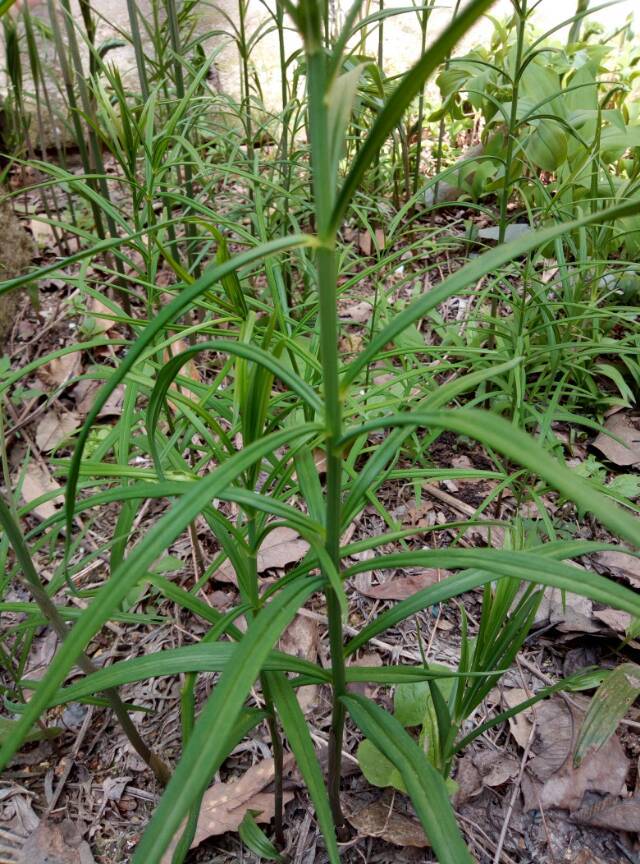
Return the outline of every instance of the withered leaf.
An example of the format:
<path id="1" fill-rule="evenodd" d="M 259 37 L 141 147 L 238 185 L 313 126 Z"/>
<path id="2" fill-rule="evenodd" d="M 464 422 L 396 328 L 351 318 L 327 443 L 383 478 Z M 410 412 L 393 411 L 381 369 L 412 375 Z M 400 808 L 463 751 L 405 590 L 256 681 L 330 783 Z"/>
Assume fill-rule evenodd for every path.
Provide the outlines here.
<path id="1" fill-rule="evenodd" d="M 44 452 L 48 452 L 53 450 L 76 430 L 80 424 L 80 419 L 74 412 L 64 412 L 59 414 L 52 410 L 42 418 L 37 427 L 36 434 L 36 443 L 39 449 Z"/>
<path id="2" fill-rule="evenodd" d="M 57 510 L 56 503 L 63 503 L 62 491 L 60 486 L 43 466 L 31 461 L 25 473 L 21 489 L 21 494 L 25 504 L 29 504 L 46 493 L 55 490 L 60 490 L 60 495 L 36 506 L 32 512 L 44 520 L 55 514 Z"/>
<path id="3" fill-rule="evenodd" d="M 27 838 L 23 847 L 19 864 L 95 864 L 89 845 L 83 840 L 76 827 L 71 821 L 67 820 L 57 824 L 42 821 L 38 826 Z"/>
<path id="4" fill-rule="evenodd" d="M 222 783 L 217 783 L 206 791 L 202 801 L 196 830 L 191 848 L 195 847 L 209 837 L 218 835 L 231 831 L 237 831 L 247 811 L 251 810 L 257 812 L 256 822 L 268 823 L 274 816 L 274 794 L 265 790 L 274 780 L 274 763 L 271 758 L 255 764 L 247 772 L 237 779 Z M 174 849 L 184 827 L 183 823 L 161 860 L 161 864 L 171 864 Z M 293 762 L 292 754 L 285 754 L 285 771 L 289 770 Z M 293 797 L 292 792 L 284 792 L 285 804 Z"/>
<path id="5" fill-rule="evenodd" d="M 598 750 L 586 755 L 578 768 L 573 766 L 573 756 L 584 713 L 574 706 L 567 704 L 560 696 L 541 703 L 536 707 L 536 733 L 531 749 L 535 755 L 528 765 L 528 771 L 534 779 L 535 794 L 525 794 L 527 810 L 541 807 L 557 807 L 572 811 L 579 808 L 586 792 L 597 792 L 603 794 L 619 795 L 623 790 L 630 763 L 618 738 L 615 734 Z"/>
<path id="6" fill-rule="evenodd" d="M 313 662 L 317 661 L 319 633 L 318 622 L 303 615 L 298 615 L 287 628 L 280 639 L 280 649 L 286 653 Z M 316 702 L 318 689 L 315 684 L 297 688 L 296 693 L 301 709 L 306 713 Z"/>
<path id="7" fill-rule="evenodd" d="M 52 388 L 58 387 L 66 383 L 72 378 L 80 374 L 82 365 L 81 359 L 81 355 L 78 351 L 74 351 L 52 360 L 47 364 L 38 370 L 37 377 L 46 385 Z"/>
<path id="8" fill-rule="evenodd" d="M 600 564 L 612 570 L 618 572 L 625 578 L 635 587 L 640 587 L 640 558 L 622 551 L 618 551 L 608 550 L 595 555 L 595 560 Z"/>
<path id="9" fill-rule="evenodd" d="M 638 419 L 633 417 L 629 412 L 621 411 L 610 416 L 605 423 L 605 429 L 615 437 L 600 432 L 593 442 L 593 446 L 606 456 L 613 463 L 620 466 L 626 466 L 640 463 L 640 431 L 638 427 Z"/>
<path id="10" fill-rule="evenodd" d="M 345 810 L 348 820 L 361 835 L 379 838 L 400 847 L 406 847 L 425 848 L 430 846 L 422 828 L 418 822 L 394 810 L 391 803 L 380 799 L 359 808 L 347 803 Z"/>
<path id="11" fill-rule="evenodd" d="M 262 573 L 271 569 L 282 569 L 291 564 L 299 562 L 309 549 L 309 544 L 294 530 L 285 526 L 277 527 L 267 535 L 258 553 L 257 560 L 258 571 Z M 236 584 L 236 575 L 232 563 L 228 561 L 215 573 L 214 578 L 219 581 L 229 582 Z"/>
<path id="12" fill-rule="evenodd" d="M 428 569 L 416 574 L 405 574 L 397 576 L 376 585 L 371 585 L 371 574 L 359 574 L 370 578 L 357 578 L 354 582 L 356 589 L 363 595 L 374 599 L 385 600 L 401 600 L 411 596 L 418 591 L 435 584 L 449 575 L 447 571 L 435 569 Z"/>
<path id="13" fill-rule="evenodd" d="M 640 796 L 634 796 L 627 798 L 609 795 L 603 797 L 590 794 L 585 797 L 581 807 L 572 813 L 572 821 L 582 824 L 586 824 L 611 830 L 634 832 L 640 832 Z"/>

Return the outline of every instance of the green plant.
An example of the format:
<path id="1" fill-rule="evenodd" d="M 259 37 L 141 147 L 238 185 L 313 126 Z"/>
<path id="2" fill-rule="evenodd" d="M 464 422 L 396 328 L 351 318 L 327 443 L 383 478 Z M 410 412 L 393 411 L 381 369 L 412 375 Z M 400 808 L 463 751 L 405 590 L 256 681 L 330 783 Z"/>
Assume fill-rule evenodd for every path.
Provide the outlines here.
<path id="1" fill-rule="evenodd" d="M 139 302 L 139 318 L 111 301 L 112 318 L 134 333 L 116 367 L 91 371 L 104 383 L 75 442 L 72 458 L 56 462 L 67 481 L 65 510 L 25 534 L 33 555 L 48 543 L 65 547 L 49 585 L 52 598 L 73 580 L 81 559 L 75 517 L 112 503 L 120 506 L 116 529 L 102 551 L 108 560 L 109 576 L 87 599 L 42 682 L 20 681 L 32 694 L 3 743 L 0 758 L 5 765 L 49 707 L 152 676 L 185 674 L 181 703 L 184 751 L 132 861 L 157 863 L 186 818 L 173 862 L 184 860 L 205 788 L 236 743 L 260 722 L 267 721 L 277 766 L 285 737 L 306 783 L 331 862 L 339 861 L 336 832 L 343 824 L 340 800 L 341 752 L 347 715 L 395 767 L 441 862 L 471 861 L 451 808 L 446 782 L 463 723 L 520 648 L 543 584 L 578 593 L 640 616 L 640 602 L 633 592 L 588 570 L 564 562 L 600 549 L 600 545 L 565 540 L 525 549 L 420 548 L 413 531 L 390 526 L 378 535 L 343 545 L 341 536 L 365 504 L 371 502 L 389 523 L 379 492 L 404 448 L 426 462 L 431 444 L 443 430 L 474 439 L 504 460 L 498 481 L 515 486 L 525 471 L 601 521 L 617 537 L 639 545 L 637 519 L 558 461 L 518 427 L 490 411 L 449 406 L 521 367 L 519 354 L 469 371 L 459 362 L 446 384 L 433 376 L 408 411 L 402 397 L 426 371 L 419 357 L 431 353 L 415 326 L 450 298 L 471 291 L 482 279 L 502 279 L 515 261 L 568 235 L 636 215 L 639 204 L 633 200 L 534 230 L 472 259 L 395 313 L 381 303 L 366 346 L 349 361 L 339 355 L 338 281 L 351 260 L 339 240 L 346 218 L 368 218 L 356 199 L 373 164 L 431 76 L 491 0 L 472 0 L 381 101 L 351 160 L 344 158 L 363 69 L 347 64 L 354 17 L 332 41 L 326 8 L 314 0 L 283 4 L 304 41 L 308 107 L 308 151 L 297 143 L 291 114 L 286 173 L 266 158 L 238 151 L 247 141 L 246 115 L 241 137 L 206 142 L 207 60 L 195 68 L 173 56 L 173 76 L 186 78 L 158 127 L 153 114 L 169 85 L 165 78 L 150 82 L 147 104 L 129 100 L 116 75 L 97 61 L 93 85 L 95 129 L 117 158 L 135 215 L 118 210 L 91 177 L 76 178 L 54 165 L 45 170 L 52 181 L 65 183 L 113 217 L 121 234 L 96 241 L 76 226 L 87 246 L 63 263 L 82 265 L 71 277 L 86 296 L 102 296 L 87 274 L 86 263 L 109 251 L 122 268 L 101 267 L 100 275 L 124 272 L 126 285 Z M 443 602 L 484 586 L 484 617 L 474 643 L 466 635 L 460 664 L 446 697 L 442 671 L 424 664 L 371 667 L 348 662 L 369 640 L 435 603 Z M 107 620 L 142 615 L 128 605 L 151 590 L 200 616 L 210 628 L 202 642 L 117 663 L 64 687 L 68 672 Z M 458 572 L 388 609 L 345 643 L 346 581 L 373 565 L 352 555 L 374 549 L 376 568 L 441 567 Z M 347 688 L 355 680 L 430 688 L 423 707 L 433 745 L 428 757 L 398 718 Z M 300 608 L 314 595 L 323 596 L 328 618 L 330 670 L 273 649 Z M 188 590 L 158 574 L 157 561 L 185 530 L 198 548 L 193 522 L 202 516 L 219 550 Z M 328 686 L 333 700 L 327 784 L 294 689 L 310 682 Z M 257 573 L 256 558 L 269 532 L 285 524 L 310 544 L 304 560 L 267 586 Z M 225 615 L 198 599 L 197 590 L 227 558 L 236 572 L 239 600 Z M 133 544 L 135 502 L 156 499 L 168 501 L 163 515 Z M 106 400 L 121 383 L 126 395 L 118 424 L 89 441 Z M 221 673 L 210 695 L 197 714 L 193 684 L 202 670 Z M 79 347 L 72 345 L 11 374 L 0 383 L 2 394 L 49 359 Z M 370 387 L 371 371 L 380 360 L 395 371 L 395 388 Z M 0 286 L 3 293 L 61 268 L 56 261 Z M 379 279 L 401 254 L 394 249 L 374 261 L 365 276 Z M 205 382 L 182 374 L 187 362 L 203 357 L 212 374 Z M 186 197 L 174 183 L 187 161 L 193 168 L 194 198 Z M 239 177 L 248 185 L 221 205 L 207 201 Z M 242 830 L 250 848 L 268 848 L 249 817 Z M 4 530 L 20 557 L 8 575 L 28 566 L 16 530 Z M 409 201 L 388 227 L 400 236 L 413 202 Z M 171 270 L 177 284 L 160 287 L 156 276 L 162 266 Z M 322 483 L 312 456 L 323 449 L 327 479 Z M 182 230 L 192 253 L 179 260 L 175 246 Z M 408 471 L 414 478 L 447 476 L 427 467 Z M 213 181 L 208 147 L 223 154 Z M 121 346 L 122 340 L 98 338 L 82 346 Z M 276 802 L 276 842 L 281 841 L 281 799 Z M 285 267 L 297 283 L 285 291 Z M 27 604 L 30 626 L 41 611 Z M 215 500 L 235 504 L 235 511 L 212 505 Z M 256 681 L 261 686 L 255 704 L 249 699 Z M 156 198 L 162 202 L 163 218 L 152 208 Z M 103 74 L 111 93 L 94 80 Z"/>

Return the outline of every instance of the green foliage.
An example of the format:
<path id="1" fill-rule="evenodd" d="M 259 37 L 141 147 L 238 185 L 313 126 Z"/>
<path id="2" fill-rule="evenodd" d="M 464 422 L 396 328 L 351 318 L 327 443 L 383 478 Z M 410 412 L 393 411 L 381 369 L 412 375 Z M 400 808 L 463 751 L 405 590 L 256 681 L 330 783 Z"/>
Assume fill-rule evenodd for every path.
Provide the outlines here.
<path id="1" fill-rule="evenodd" d="M 51 463 L 65 487 L 65 510 L 36 523 L 27 517 L 57 489 L 23 507 L 3 457 L 0 609 L 24 616 L 0 638 L 1 651 L 18 659 L 3 696 L 15 716 L 2 725 L 0 760 L 4 766 L 54 707 L 72 700 L 113 707 L 126 732 L 164 780 L 156 755 L 147 750 L 115 689 L 147 678 L 182 674 L 182 753 L 132 861 L 156 864 L 186 818 L 174 863 L 185 859 L 203 793 L 236 744 L 258 724 L 267 724 L 276 764 L 286 739 L 304 781 L 332 864 L 339 862 L 341 752 L 347 718 L 363 733 L 357 756 L 369 782 L 406 791 L 440 861 L 471 861 L 449 801 L 456 755 L 476 736 L 555 691 L 600 687 L 583 727 L 577 758 L 606 740 L 637 692 L 629 663 L 609 675 L 593 669 L 538 692 L 532 699 L 469 730 L 468 722 L 515 659 L 528 635 L 545 585 L 576 593 L 640 617 L 637 593 L 581 564 L 579 559 L 612 546 L 576 539 L 544 502 L 550 492 L 595 518 L 618 539 L 640 547 L 634 474 L 608 480 L 600 462 L 567 468 L 558 423 L 599 431 L 607 407 L 633 404 L 640 381 L 637 320 L 638 117 L 629 95 L 631 66 L 608 88 L 610 53 L 583 28 L 582 41 L 560 48 L 532 34 L 526 6 L 520 3 L 511 27 L 497 22 L 493 44 L 456 59 L 454 47 L 491 2 L 470 0 L 404 75 L 390 77 L 370 55 L 364 34 L 394 15 L 411 14 L 425 46 L 432 4 L 362 15 L 356 2 L 336 35 L 321 2 L 285 2 L 250 33 L 244 0 L 214 49 L 194 30 L 195 3 L 166 3 L 166 15 L 143 18 L 133 1 L 127 7 L 140 93 L 130 92 L 108 58 L 111 44 L 97 45 L 91 7 L 75 22 L 64 2 L 52 19 L 51 38 L 62 68 L 69 127 L 84 166 L 81 176 L 59 161 L 31 160 L 44 182 L 67 195 L 69 212 L 46 217 L 74 246 L 30 272 L 0 284 L 0 295 L 53 274 L 69 282 L 83 316 L 97 299 L 109 312 L 92 314 L 78 341 L 0 375 L 1 399 L 24 399 L 38 369 L 75 351 L 109 351 L 114 366 L 94 364 L 83 376 L 101 385 L 69 456 Z M 471 198 L 467 224 L 429 222 L 420 208 L 426 84 L 435 73 L 443 96 L 433 121 L 462 130 L 482 117 L 488 146 L 483 156 L 455 170 Z M 481 614 L 475 626 L 462 614 L 461 650 L 455 670 L 428 663 L 373 668 L 347 662 L 372 639 L 436 605 L 481 587 Z M 166 599 L 206 624 L 202 641 L 93 669 L 83 653 L 109 621 L 156 626 Z M 490 480 L 493 487 L 470 520 L 425 527 L 401 527 L 387 504 L 386 482 L 410 483 L 419 501 L 424 483 L 466 478 Z M 388 607 L 345 641 L 349 579 L 366 570 L 450 569 L 448 578 Z M 276 649 L 283 631 L 312 597 L 327 609 L 329 669 Z M 328 685 L 333 703 L 326 779 L 295 689 L 310 683 Z M 282 75 L 282 111 L 266 111 L 252 66 L 255 47 L 272 26 L 277 33 Z M 309 546 L 301 560 L 277 579 L 263 580 L 257 563 L 266 538 L 280 526 L 294 530 Z M 187 532 L 196 545 L 199 526 L 208 531 L 215 552 L 188 584 L 166 575 L 183 567 L 170 546 Z M 41 682 L 29 681 L 23 669 L 36 630 L 46 623 L 65 637 Z M 445 431 L 456 441 L 473 441 L 487 460 L 483 468 L 441 468 L 432 446 Z M 238 101 L 218 92 L 209 79 L 220 49 L 229 42 L 239 53 L 242 90 Z M 236 573 L 238 600 L 223 614 L 200 599 L 199 591 L 225 562 Z M 273 842 L 247 813 L 239 834 L 249 849 L 268 860 L 280 860 L 282 813 L 277 810 Z M 343 349 L 345 303 L 362 292 L 372 311 L 355 351 Z M 99 588 L 82 589 L 86 610 L 66 605 L 78 574 L 98 557 L 108 570 Z M 18 35 L 30 33 L 28 13 L 5 37 L 14 73 L 14 98 L 24 120 Z M 539 517 L 481 517 L 506 492 L 538 509 Z M 459 536 L 480 523 L 503 530 L 503 548 L 462 547 Z M 119 510 L 112 536 L 87 553 L 86 532 L 107 506 Z M 349 691 L 348 684 L 363 681 L 394 688 L 394 713 Z M 344 533 L 366 506 L 385 526 L 373 535 L 343 543 Z M 34 602 L 12 603 L 6 597 L 12 579 L 25 577 Z M 48 105 L 34 50 L 29 55 L 38 111 Z M 207 700 L 196 705 L 196 681 L 205 671 L 218 676 Z M 124 393 L 120 415 L 105 422 L 103 410 L 118 388 Z M 284 33 L 294 24 L 305 47 L 287 54 Z M 140 526 L 134 518 L 141 503 L 156 501 L 151 517 Z M 466 309 L 464 322 L 444 315 L 451 303 Z M 475 212 L 492 223 L 484 237 L 474 224 Z M 79 38 L 90 54 L 86 69 L 76 56 Z M 69 672 L 82 661 L 85 676 L 68 684 Z M 44 561 L 52 576 L 44 588 L 37 572 Z M 370 255 L 357 247 L 362 234 L 371 241 Z M 429 544 L 425 535 L 438 531 L 446 542 Z M 525 209 L 510 225 L 514 199 Z M 119 335 L 100 330 L 104 319 Z M 106 172 L 103 151 L 116 167 Z"/>

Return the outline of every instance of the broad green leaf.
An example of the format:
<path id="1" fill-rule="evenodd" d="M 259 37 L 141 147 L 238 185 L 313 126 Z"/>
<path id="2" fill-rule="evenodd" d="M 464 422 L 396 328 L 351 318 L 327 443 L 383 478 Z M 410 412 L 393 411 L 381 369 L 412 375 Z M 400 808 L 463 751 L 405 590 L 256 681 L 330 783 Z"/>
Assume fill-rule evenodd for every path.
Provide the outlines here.
<path id="1" fill-rule="evenodd" d="M 424 723 L 427 710 L 431 701 L 431 693 L 428 681 L 411 683 L 401 683 L 397 685 L 394 695 L 394 715 L 404 727 L 420 726 Z M 440 679 L 437 684 L 446 700 L 448 700 L 454 680 L 451 676 Z M 435 663 L 429 665 L 429 669 L 445 674 L 450 671 L 445 667 Z"/>
<path id="2" fill-rule="evenodd" d="M 418 745 L 397 720 L 370 700 L 358 695 L 353 694 L 341 697 L 353 720 L 366 736 L 399 771 L 418 816 L 440 864 L 471 864 L 472 858 L 461 836 L 449 798 L 444 779 L 430 763 Z"/>
<path id="3" fill-rule="evenodd" d="M 399 771 L 389 759 L 384 756 L 381 752 L 369 739 L 365 738 L 357 747 L 356 756 L 360 768 L 368 782 L 377 787 L 386 788 L 390 787 L 407 794 L 406 787 Z"/>
<path id="4" fill-rule="evenodd" d="M 567 159 L 567 136 L 561 125 L 547 118 L 535 121 L 531 125 L 532 130 L 527 139 L 524 148 L 528 158 L 536 167 L 551 173 L 556 172 Z"/>

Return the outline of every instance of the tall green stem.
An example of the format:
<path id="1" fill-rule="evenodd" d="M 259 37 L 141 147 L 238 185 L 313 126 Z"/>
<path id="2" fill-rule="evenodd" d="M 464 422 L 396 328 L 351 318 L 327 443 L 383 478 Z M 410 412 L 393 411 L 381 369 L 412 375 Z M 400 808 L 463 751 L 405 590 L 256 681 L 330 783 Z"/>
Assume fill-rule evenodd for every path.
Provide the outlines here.
<path id="1" fill-rule="evenodd" d="M 326 548 L 335 570 L 340 568 L 340 525 L 342 462 L 339 444 L 342 426 L 342 408 L 339 391 L 338 357 L 337 348 L 339 333 L 337 311 L 337 264 L 335 250 L 336 235 L 331 226 L 331 218 L 335 197 L 335 181 L 331 161 L 331 142 L 329 137 L 326 97 L 328 86 L 325 54 L 322 47 L 320 21 L 316 21 L 307 35 L 306 46 L 308 67 L 309 119 L 316 224 L 320 246 L 317 252 L 316 269 L 319 295 L 320 325 L 320 345 L 324 387 L 327 471 L 326 506 Z M 329 797 L 336 826 L 344 824 L 339 797 L 342 742 L 345 716 L 341 698 L 346 692 L 342 621 L 340 607 L 336 594 L 327 581 L 326 596 L 332 668 L 333 702 L 329 749 L 328 777 Z"/>
<path id="2" fill-rule="evenodd" d="M 500 199 L 498 234 L 498 244 L 504 243 L 506 235 L 508 206 L 511 190 L 511 169 L 518 124 L 518 106 L 520 75 L 524 50 L 527 15 L 527 0 L 522 0 L 518 3 L 514 1 L 517 19 L 516 52 L 512 76 L 512 96 L 511 107 L 507 132 L 507 141 L 505 157 L 505 167 L 504 182 Z M 498 298 L 494 296 L 491 302 L 491 332 L 489 343 L 490 348 L 495 347 L 497 331 L 496 322 L 498 307 Z"/>

